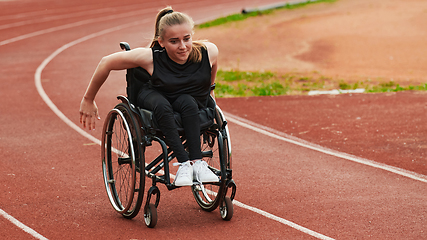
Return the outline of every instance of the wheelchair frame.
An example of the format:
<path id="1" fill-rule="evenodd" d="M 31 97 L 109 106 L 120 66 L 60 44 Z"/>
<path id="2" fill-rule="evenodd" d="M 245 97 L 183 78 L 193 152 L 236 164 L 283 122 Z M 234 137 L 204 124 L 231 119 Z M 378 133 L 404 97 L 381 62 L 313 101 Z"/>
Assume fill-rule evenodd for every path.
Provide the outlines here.
<path id="1" fill-rule="evenodd" d="M 139 69 L 128 69 L 126 75 L 128 97 L 122 96 L 117 97 L 121 102 L 114 107 L 108 114 L 104 123 L 101 150 L 102 165 L 104 182 L 109 200 L 114 209 L 126 218 L 132 219 L 138 214 L 143 202 L 146 179 L 151 179 L 151 186 L 148 190 L 144 207 L 144 217 L 146 226 L 152 228 L 157 224 L 157 209 L 160 199 L 160 191 L 156 183 L 164 184 L 169 191 L 178 188 L 171 181 L 169 164 L 175 157 L 173 151 L 168 147 L 162 133 L 154 127 L 152 116 L 150 111 L 135 106 L 130 99 L 136 99 L 132 91 L 139 80 L 135 79 L 135 72 Z M 236 185 L 232 177 L 232 158 L 229 132 L 226 119 L 220 108 L 215 103 L 214 99 L 210 96 L 210 103 L 215 106 L 214 112 L 215 116 L 212 124 L 201 131 L 202 155 L 208 166 L 221 180 L 217 183 L 194 183 L 191 189 L 197 203 L 204 211 L 213 211 L 219 206 L 221 217 L 225 220 L 230 220 L 233 215 L 233 201 L 236 191 Z M 161 148 L 161 152 L 154 160 L 146 162 L 146 151 L 156 141 Z M 124 42 L 119 44 L 123 50 L 130 51 L 130 45 Z M 180 133 L 181 140 L 186 149 L 186 142 L 185 135 Z M 150 200 L 155 195 L 154 203 Z"/>

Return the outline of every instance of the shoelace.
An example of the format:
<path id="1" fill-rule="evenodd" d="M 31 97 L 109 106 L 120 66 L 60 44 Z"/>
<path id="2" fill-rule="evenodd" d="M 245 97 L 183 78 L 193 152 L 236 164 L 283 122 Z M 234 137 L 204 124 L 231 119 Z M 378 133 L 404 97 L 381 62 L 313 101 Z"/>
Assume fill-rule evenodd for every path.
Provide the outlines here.
<path id="1" fill-rule="evenodd" d="M 182 163 L 178 163 L 180 162 L 176 163 L 173 163 L 173 166 L 180 166 L 180 167 L 177 172 L 176 175 L 177 176 L 179 175 L 179 171 L 180 172 L 185 168 L 191 167 L 191 164 L 186 162 Z"/>
<path id="2" fill-rule="evenodd" d="M 197 164 L 198 168 L 197 166 L 196 179 L 196 181 L 200 184 L 198 185 L 202 185 L 202 181 L 200 180 L 199 175 L 200 171 L 203 169 L 205 173 L 208 169 L 207 166 L 207 162 L 203 161 L 199 161 L 201 162 Z M 194 169 L 193 170 L 194 172 Z"/>

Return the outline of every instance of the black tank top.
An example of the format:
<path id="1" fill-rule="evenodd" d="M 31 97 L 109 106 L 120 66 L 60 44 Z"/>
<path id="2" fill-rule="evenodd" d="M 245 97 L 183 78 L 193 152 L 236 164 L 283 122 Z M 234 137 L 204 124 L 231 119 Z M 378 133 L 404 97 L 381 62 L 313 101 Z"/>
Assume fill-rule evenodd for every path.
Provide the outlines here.
<path id="1" fill-rule="evenodd" d="M 153 47 L 153 64 L 154 68 L 152 76 L 150 80 L 150 87 L 156 90 L 165 96 L 168 100 L 172 102 L 176 100 L 176 98 L 183 94 L 188 94 L 194 97 L 199 104 L 199 107 L 206 107 L 209 94 L 210 94 L 211 74 L 211 68 L 207 50 L 202 47 L 202 61 L 197 63 L 189 62 L 182 64 L 178 64 L 169 58 L 165 49 L 158 47 Z"/>

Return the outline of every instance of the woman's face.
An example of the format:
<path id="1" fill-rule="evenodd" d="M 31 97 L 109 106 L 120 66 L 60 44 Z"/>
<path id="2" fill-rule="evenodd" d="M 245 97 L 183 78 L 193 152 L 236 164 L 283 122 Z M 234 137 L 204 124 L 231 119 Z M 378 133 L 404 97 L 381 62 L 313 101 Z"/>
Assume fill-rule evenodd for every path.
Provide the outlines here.
<path id="1" fill-rule="evenodd" d="M 192 49 L 192 30 L 191 25 L 187 23 L 182 23 L 184 24 L 179 24 L 170 26 L 164 29 L 164 34 L 159 40 L 159 44 L 166 49 L 166 51 L 169 57 L 170 58 L 177 63 L 182 64 L 186 63 L 188 59 L 190 53 Z"/>

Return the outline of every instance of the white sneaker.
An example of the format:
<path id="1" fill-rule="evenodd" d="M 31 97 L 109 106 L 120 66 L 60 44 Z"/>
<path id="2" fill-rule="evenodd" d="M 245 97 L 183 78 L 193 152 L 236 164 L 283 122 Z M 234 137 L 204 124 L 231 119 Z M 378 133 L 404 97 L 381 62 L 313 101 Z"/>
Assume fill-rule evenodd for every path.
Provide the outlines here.
<path id="1" fill-rule="evenodd" d="M 193 179 L 192 175 L 193 171 L 193 168 L 190 162 L 191 161 L 187 161 L 183 163 L 173 164 L 176 165 L 180 165 L 180 166 L 177 171 L 174 183 L 175 186 L 192 186 L 193 184 Z"/>
<path id="2" fill-rule="evenodd" d="M 197 160 L 193 165 L 193 179 L 198 182 L 200 183 L 211 182 L 219 182 L 219 180 L 218 176 L 211 171 L 208 167 L 208 163 L 202 160 Z"/>

